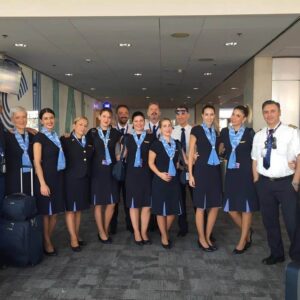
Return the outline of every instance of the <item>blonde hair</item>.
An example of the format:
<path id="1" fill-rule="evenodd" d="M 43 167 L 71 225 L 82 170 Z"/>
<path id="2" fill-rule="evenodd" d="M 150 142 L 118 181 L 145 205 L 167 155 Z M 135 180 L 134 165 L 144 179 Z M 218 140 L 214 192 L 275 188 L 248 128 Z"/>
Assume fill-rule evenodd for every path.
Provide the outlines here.
<path id="1" fill-rule="evenodd" d="M 13 117 L 15 113 L 20 112 L 24 112 L 27 116 L 27 111 L 24 107 L 20 106 L 16 106 L 10 109 L 10 115 L 11 119 Z"/>
<path id="2" fill-rule="evenodd" d="M 89 119 L 85 116 L 80 116 L 76 117 L 73 121 L 74 126 L 79 120 L 83 120 L 82 119 L 87 121 L 87 123 L 89 123 L 88 120 Z"/>

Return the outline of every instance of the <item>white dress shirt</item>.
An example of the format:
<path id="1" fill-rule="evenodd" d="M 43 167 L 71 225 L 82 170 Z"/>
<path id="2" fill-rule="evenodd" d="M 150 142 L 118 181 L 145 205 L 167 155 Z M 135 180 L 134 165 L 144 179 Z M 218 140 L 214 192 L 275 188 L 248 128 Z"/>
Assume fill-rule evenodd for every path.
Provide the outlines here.
<path id="1" fill-rule="evenodd" d="M 275 130 L 275 132 L 272 137 L 276 137 L 276 141 L 277 149 L 271 149 L 270 168 L 266 170 L 263 166 L 263 158 L 266 152 L 265 145 L 269 128 L 266 127 L 261 130 L 255 134 L 253 142 L 252 152 L 251 153 L 252 159 L 257 161 L 257 172 L 262 175 L 272 178 L 276 178 L 285 177 L 294 174 L 295 171 L 289 168 L 288 162 L 295 160 L 298 154 L 300 154 L 300 141 L 299 130 L 289 126 L 282 124 Z"/>
<path id="2" fill-rule="evenodd" d="M 155 124 L 154 125 L 151 121 L 149 122 L 150 121 L 146 121 L 144 129 L 147 130 L 151 130 L 149 131 L 153 132 L 153 126 L 155 125 L 156 127 L 156 137 L 158 138 L 160 134 L 159 121 Z"/>
<path id="3" fill-rule="evenodd" d="M 188 124 L 184 127 L 180 126 L 181 125 L 176 125 L 173 130 L 172 133 L 172 138 L 179 141 L 179 142 L 181 141 L 181 137 L 182 129 L 183 127 L 185 130 L 186 148 L 186 152 L 187 156 L 189 152 L 189 147 L 190 135 L 192 127 L 192 126 Z"/>
<path id="4" fill-rule="evenodd" d="M 124 128 L 125 130 L 124 129 L 124 134 L 132 134 L 132 129 L 133 131 L 132 125 L 127 122 L 125 126 L 124 126 L 119 123 L 118 122 L 116 127 L 115 127 L 120 133 L 121 131 L 121 129 Z"/>

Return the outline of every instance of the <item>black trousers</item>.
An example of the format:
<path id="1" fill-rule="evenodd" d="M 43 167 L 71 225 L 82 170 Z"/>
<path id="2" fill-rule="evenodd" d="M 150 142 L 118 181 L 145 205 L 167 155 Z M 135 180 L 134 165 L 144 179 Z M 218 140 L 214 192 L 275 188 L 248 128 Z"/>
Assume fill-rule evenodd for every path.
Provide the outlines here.
<path id="1" fill-rule="evenodd" d="M 284 256 L 284 249 L 281 235 L 281 231 L 279 217 L 279 207 L 281 206 L 282 213 L 284 221 L 290 241 L 293 242 L 297 227 L 298 201 L 298 196 L 291 183 L 292 181 L 292 176 L 290 176 L 280 180 L 273 181 L 266 177 L 260 176 L 259 181 L 255 184 L 259 198 L 262 217 L 267 234 L 268 243 L 271 253 L 275 257 L 279 257 Z M 290 246 L 290 252 L 292 249 Z"/>
<path id="2" fill-rule="evenodd" d="M 129 210 L 126 205 L 126 195 L 125 182 L 121 182 L 123 183 L 120 183 L 120 192 L 122 196 L 121 198 L 122 198 L 124 210 L 126 226 L 127 229 L 131 229 L 132 227 Z M 120 206 L 121 201 L 115 205 L 115 208 L 114 213 L 112 217 L 111 224 L 110 223 L 111 230 L 116 231 L 117 226 L 118 222 L 119 204 Z"/>

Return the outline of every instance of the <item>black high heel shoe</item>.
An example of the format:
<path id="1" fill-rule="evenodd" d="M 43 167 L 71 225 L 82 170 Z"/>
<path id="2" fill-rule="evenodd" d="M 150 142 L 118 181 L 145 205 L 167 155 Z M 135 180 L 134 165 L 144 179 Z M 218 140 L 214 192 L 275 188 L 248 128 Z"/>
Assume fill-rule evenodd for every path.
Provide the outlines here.
<path id="1" fill-rule="evenodd" d="M 50 252 L 45 249 L 44 250 L 44 254 L 47 256 L 57 256 L 57 252 L 55 248 L 54 249 L 54 250 Z"/>
<path id="2" fill-rule="evenodd" d="M 245 244 L 245 247 L 241 250 L 235 248 L 232 253 L 236 255 L 243 254 L 247 249 Z"/>
<path id="3" fill-rule="evenodd" d="M 146 245 L 152 245 L 152 241 L 149 239 L 147 240 L 143 240 L 143 244 Z"/>
<path id="4" fill-rule="evenodd" d="M 79 245 L 75 247 L 74 247 L 70 245 L 70 249 L 71 248 L 73 252 L 80 252 L 81 250 L 81 249 L 80 245 Z"/>
<path id="5" fill-rule="evenodd" d="M 101 238 L 99 232 L 98 235 L 97 235 L 100 242 L 104 244 L 112 244 L 112 240 L 109 236 L 108 239 L 104 240 Z"/>
<path id="6" fill-rule="evenodd" d="M 245 247 L 246 249 L 244 250 L 246 250 L 251 247 L 252 243 L 252 237 L 254 232 L 252 228 L 250 228 L 250 234 L 249 241 L 247 241 Z"/>
<path id="7" fill-rule="evenodd" d="M 161 243 L 162 247 L 165 249 L 171 249 L 171 244 L 170 243 L 166 244 Z"/>
<path id="8" fill-rule="evenodd" d="M 135 244 L 139 246 L 143 246 L 144 244 L 143 240 L 137 241 L 138 240 L 134 240 Z"/>
<path id="9" fill-rule="evenodd" d="M 205 252 L 213 252 L 214 251 L 210 246 L 207 248 L 203 246 L 199 240 L 197 240 L 198 247 Z"/>

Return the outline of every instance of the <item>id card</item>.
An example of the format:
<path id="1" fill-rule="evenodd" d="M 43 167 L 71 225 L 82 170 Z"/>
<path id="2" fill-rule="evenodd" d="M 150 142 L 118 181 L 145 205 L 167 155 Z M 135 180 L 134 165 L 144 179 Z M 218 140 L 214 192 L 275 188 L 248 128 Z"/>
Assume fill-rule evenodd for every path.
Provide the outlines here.
<path id="1" fill-rule="evenodd" d="M 240 167 L 240 163 L 236 163 L 236 167 L 234 168 L 239 169 Z"/>
<path id="2" fill-rule="evenodd" d="M 189 181 L 189 172 L 186 172 L 186 181 Z"/>
<path id="3" fill-rule="evenodd" d="M 107 167 L 110 163 L 107 162 L 107 160 L 102 160 L 102 165 L 107 165 Z"/>

